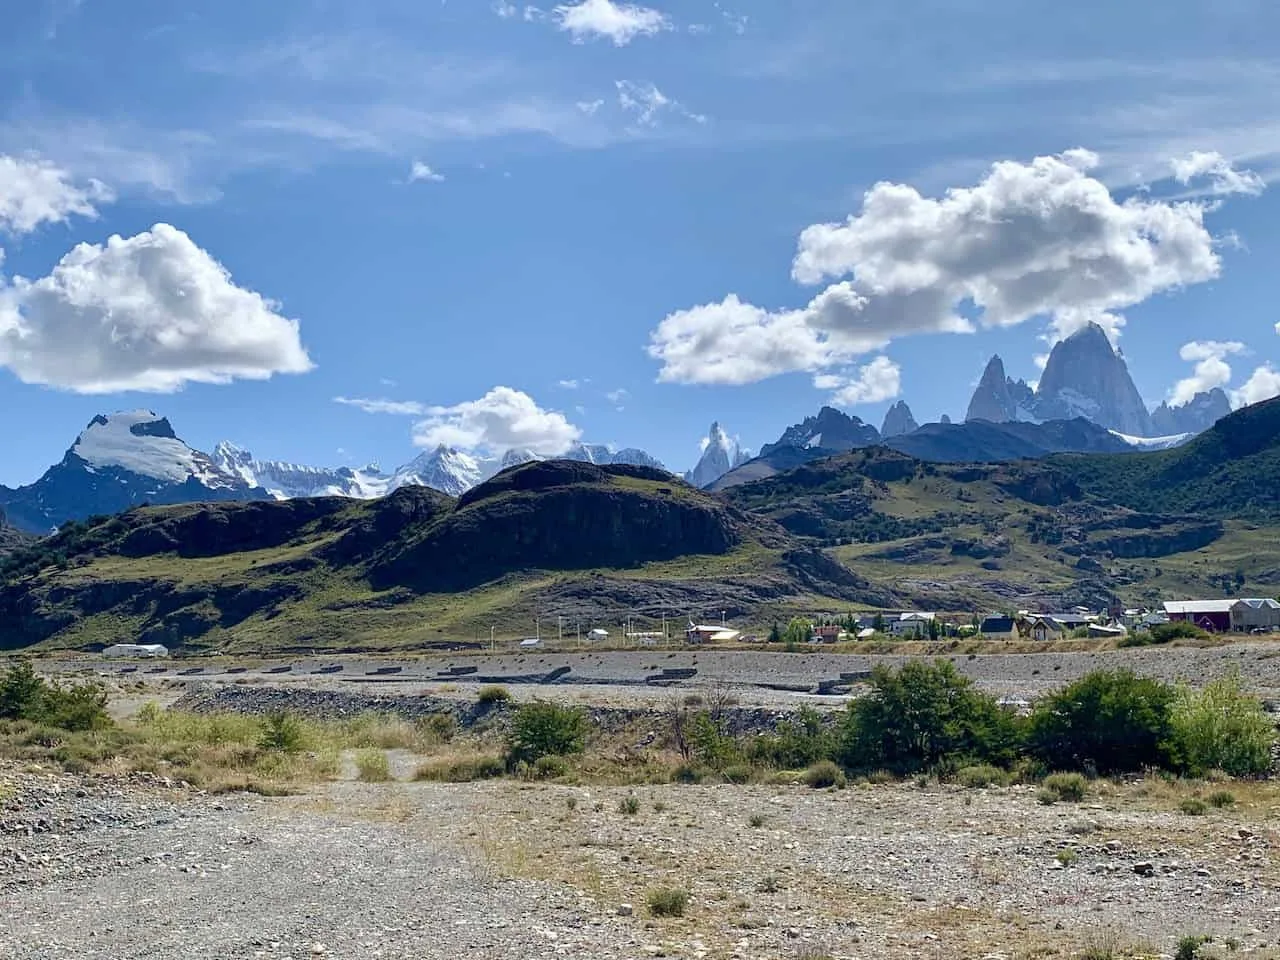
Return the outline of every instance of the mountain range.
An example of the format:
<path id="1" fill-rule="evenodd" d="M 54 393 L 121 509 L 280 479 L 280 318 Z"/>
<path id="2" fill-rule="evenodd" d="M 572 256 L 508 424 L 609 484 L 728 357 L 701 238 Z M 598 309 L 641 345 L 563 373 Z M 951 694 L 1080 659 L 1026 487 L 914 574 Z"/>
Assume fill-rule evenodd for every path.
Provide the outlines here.
<path id="1" fill-rule="evenodd" d="M 514 637 L 553 617 L 582 626 L 723 616 L 751 630 L 792 615 L 906 607 L 957 612 L 1152 603 L 1169 596 L 1273 595 L 1280 578 L 1272 545 L 1280 523 L 1280 398 L 1238 410 L 1183 446 L 1153 452 L 1056 455 L 1001 463 L 929 463 L 880 445 L 839 453 L 715 495 L 653 468 L 565 461 L 531 462 L 509 468 L 457 498 L 412 484 L 374 501 L 332 497 L 152 506 L 75 524 L 0 559 L 0 646 L 91 649 L 120 640 L 164 643 L 189 652 L 248 653 L 410 648 L 486 638 L 495 627 Z M 776 457 L 803 450 L 783 445 L 769 454 Z"/>

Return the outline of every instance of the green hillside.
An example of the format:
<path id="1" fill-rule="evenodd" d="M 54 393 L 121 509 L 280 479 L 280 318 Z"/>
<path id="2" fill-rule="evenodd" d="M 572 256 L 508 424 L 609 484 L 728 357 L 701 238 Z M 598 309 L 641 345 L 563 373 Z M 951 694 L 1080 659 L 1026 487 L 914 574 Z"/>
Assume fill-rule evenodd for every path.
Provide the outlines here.
<path id="1" fill-rule="evenodd" d="M 158 642 L 193 649 L 243 651 L 355 648 L 386 649 L 499 634 L 531 634 L 535 620 L 616 628 L 624 619 L 747 614 L 810 608 L 815 604 L 893 602 L 894 595 L 876 590 L 765 519 L 750 516 L 657 470 L 558 462 L 515 467 L 457 500 L 423 488 L 407 488 L 376 502 L 324 499 L 148 508 L 73 526 L 0 564 L 0 646 L 84 646 L 122 641 Z"/>

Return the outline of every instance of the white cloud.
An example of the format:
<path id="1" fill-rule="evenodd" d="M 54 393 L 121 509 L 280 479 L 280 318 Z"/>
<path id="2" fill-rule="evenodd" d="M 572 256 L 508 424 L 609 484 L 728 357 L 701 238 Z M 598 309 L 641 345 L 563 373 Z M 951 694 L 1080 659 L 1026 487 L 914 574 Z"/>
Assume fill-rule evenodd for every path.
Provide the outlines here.
<path id="1" fill-rule="evenodd" d="M 75 184 L 67 170 L 41 160 L 0 155 L 0 231 L 16 234 L 29 233 L 45 223 L 62 222 L 75 215 L 93 218 L 97 216 L 95 203 L 110 202 L 113 198 L 112 192 L 100 181 L 90 180 L 82 185 Z"/>
<path id="2" fill-rule="evenodd" d="M 864 403 L 874 403 L 895 398 L 901 394 L 901 367 L 883 354 L 853 371 L 849 376 L 821 374 L 814 377 L 814 385 L 817 389 L 834 390 L 832 401 L 838 406 L 851 406 Z"/>
<path id="3" fill-rule="evenodd" d="M 586 115 L 591 116 L 595 115 L 604 104 L 604 99 L 595 99 L 588 101 L 578 101 L 576 104 L 577 109 Z"/>
<path id="4" fill-rule="evenodd" d="M 616 405 L 620 404 L 629 397 L 629 392 L 623 388 L 619 388 L 608 392 L 605 395 L 609 402 Z"/>
<path id="5" fill-rule="evenodd" d="M 1280 394 L 1280 371 L 1276 371 L 1270 364 L 1265 364 L 1255 369 L 1248 381 L 1239 389 L 1232 391 L 1231 395 L 1233 406 L 1239 407 L 1267 400 Z"/>
<path id="6" fill-rule="evenodd" d="M 1242 194 L 1259 195 L 1265 188 L 1265 183 L 1259 175 L 1250 170 L 1236 170 L 1228 159 L 1216 151 L 1193 151 L 1185 156 L 1171 161 L 1175 179 L 1185 185 L 1202 178 L 1207 179 L 1210 192 L 1216 195 Z"/>
<path id="7" fill-rule="evenodd" d="M 504 0 L 499 0 L 493 4 L 493 11 L 500 17 L 504 19 L 510 19 L 518 16 L 520 11 L 518 7 Z"/>
<path id="8" fill-rule="evenodd" d="M 581 430 L 572 424 L 559 412 L 544 410 L 526 393 L 504 386 L 497 386 L 480 399 L 451 406 L 429 408 L 425 419 L 414 425 L 414 443 L 424 447 L 446 446 L 497 451 L 519 448 L 550 456 L 562 454 L 581 436 Z"/>
<path id="9" fill-rule="evenodd" d="M 351 406 L 369 414 L 384 414 L 408 416 L 423 416 L 430 412 L 430 406 L 414 401 L 397 401 L 384 399 L 352 398 L 338 396 L 333 398 L 337 404 Z"/>
<path id="10" fill-rule="evenodd" d="M 912 334 L 973 331 L 975 325 L 1006 327 L 1045 316 L 1062 335 L 1092 320 L 1115 332 L 1122 310 L 1156 294 L 1217 277 L 1222 265 L 1203 219 L 1210 206 L 1188 202 L 1170 203 L 1139 195 L 1118 203 L 1104 183 L 1089 174 L 1098 156 L 1079 149 L 1026 162 L 997 162 L 977 186 L 950 189 L 940 198 L 926 198 L 911 186 L 881 182 L 865 193 L 861 212 L 840 223 L 817 224 L 802 231 L 792 267 L 792 278 L 806 285 L 848 276 L 823 290 L 801 310 L 770 311 L 743 303 L 737 297 L 669 315 L 651 335 L 649 353 L 663 363 L 660 380 L 707 383 L 748 383 L 781 373 L 830 367 L 853 356 L 880 349 L 897 337 Z"/>
<path id="11" fill-rule="evenodd" d="M 559 21 L 560 29 L 570 33 L 575 43 L 599 37 L 610 39 L 616 46 L 624 46 L 637 37 L 653 35 L 670 27 L 670 23 L 664 14 L 657 10 L 627 3 L 616 3 L 611 0 L 583 0 L 579 3 L 560 5 L 553 8 L 552 15 Z"/>
<path id="12" fill-rule="evenodd" d="M 564 379 L 559 381 L 558 382 L 558 386 L 564 389 L 573 390 L 579 389 L 580 381 L 576 379 Z"/>
<path id="13" fill-rule="evenodd" d="M 164 223 L 128 239 L 112 235 L 104 246 L 80 244 L 63 257 L 48 276 L 32 281 L 16 277 L 11 285 L 0 287 L 0 362 L 25 382 L 48 385 L 83 393 L 103 393 L 131 390 L 171 392 L 190 382 L 226 383 L 236 379 L 267 379 L 276 373 L 305 373 L 313 366 L 300 340 L 298 322 L 277 314 L 278 305 L 234 284 L 227 270 L 181 231 Z"/>
<path id="14" fill-rule="evenodd" d="M 634 124 L 639 127 L 651 128 L 656 126 L 661 115 L 665 113 L 673 113 L 700 124 L 705 123 L 707 119 L 705 115 L 691 112 L 678 102 L 668 97 L 652 83 L 641 83 L 625 80 L 615 81 L 618 106 L 633 118 Z"/>
<path id="15" fill-rule="evenodd" d="M 1225 357 L 1243 352 L 1245 348 L 1243 343 L 1232 341 L 1194 341 L 1183 345 L 1178 353 L 1182 360 L 1196 363 L 1193 374 L 1179 381 L 1170 393 L 1169 402 L 1172 406 L 1180 406 L 1189 402 L 1199 393 L 1226 386 L 1230 382 L 1232 370 Z"/>
<path id="16" fill-rule="evenodd" d="M 427 163 L 417 160 L 412 162 L 409 178 L 410 183 L 423 181 L 428 182 L 443 182 L 446 178 L 434 170 Z"/>

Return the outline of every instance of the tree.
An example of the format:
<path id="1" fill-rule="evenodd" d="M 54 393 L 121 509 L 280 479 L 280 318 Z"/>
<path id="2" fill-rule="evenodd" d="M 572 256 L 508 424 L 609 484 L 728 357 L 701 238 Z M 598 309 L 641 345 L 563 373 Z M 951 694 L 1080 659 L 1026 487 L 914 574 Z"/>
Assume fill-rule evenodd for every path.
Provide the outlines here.
<path id="1" fill-rule="evenodd" d="M 1051 766 L 1060 769 L 1082 769 L 1091 766 L 1103 773 L 1134 771 L 1150 766 L 1164 766 L 1168 760 L 1174 690 L 1169 685 L 1122 670 L 1093 672 L 1037 703 L 1030 719 L 1029 744 L 1031 751 Z"/>
<path id="2" fill-rule="evenodd" d="M 887 632 L 887 621 L 882 613 L 877 612 L 874 617 L 872 627 L 875 632 L 879 634 L 883 634 Z"/>
<path id="3" fill-rule="evenodd" d="M 516 711 L 508 736 L 508 760 L 511 765 L 522 762 L 532 763 L 542 756 L 581 753 L 585 747 L 587 721 L 585 713 L 579 708 L 561 706 L 550 702 L 536 701 L 522 706 Z"/>
<path id="4" fill-rule="evenodd" d="M 1273 750 L 1277 737 L 1276 727 L 1257 698 L 1243 691 L 1239 673 L 1210 682 L 1198 692 L 1185 685 L 1179 687 L 1172 709 L 1172 743 L 1177 762 L 1193 775 L 1202 775 L 1212 770 L 1220 770 L 1233 776 L 1241 777 L 1265 774 L 1271 767 Z"/>
<path id="5" fill-rule="evenodd" d="M 10 667 L 0 684 L 0 719 L 29 719 L 39 708 L 45 692 L 46 685 L 43 679 L 36 675 L 30 662 L 24 659 Z"/>
<path id="6" fill-rule="evenodd" d="M 928 621 L 928 633 L 931 641 L 936 641 L 940 638 L 941 630 L 940 625 L 936 617 Z"/>
<path id="7" fill-rule="evenodd" d="M 775 621 L 772 626 L 768 635 L 768 643 L 782 643 L 782 633 L 779 624 Z"/>
<path id="8" fill-rule="evenodd" d="M 889 769 L 905 773 L 933 767 L 945 761 L 960 764 L 979 762 L 1006 764 L 1015 758 L 1019 737 L 1016 717 L 999 706 L 994 698 L 975 689 L 970 679 L 958 673 L 950 661 L 910 661 L 896 671 L 880 666 L 873 670 L 871 695 L 852 701 L 841 728 L 841 760 L 852 769 Z"/>
<path id="9" fill-rule="evenodd" d="M 814 632 L 814 625 L 809 619 L 797 617 L 790 621 L 783 635 L 784 642 L 791 645 L 808 643 L 812 639 Z"/>

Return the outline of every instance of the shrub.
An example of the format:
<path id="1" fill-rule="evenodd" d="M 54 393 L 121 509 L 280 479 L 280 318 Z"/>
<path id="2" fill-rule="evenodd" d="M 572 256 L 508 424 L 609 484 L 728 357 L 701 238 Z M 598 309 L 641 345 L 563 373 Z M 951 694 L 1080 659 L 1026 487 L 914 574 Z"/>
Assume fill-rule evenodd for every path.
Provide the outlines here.
<path id="1" fill-rule="evenodd" d="M 836 786 L 845 786 L 845 777 L 842 771 L 832 760 L 822 760 L 812 765 L 805 771 L 803 779 L 806 784 L 813 788 L 826 788 Z"/>
<path id="2" fill-rule="evenodd" d="M 1203 800 L 1197 797 L 1189 797 L 1182 800 L 1179 805 L 1181 812 L 1190 816 L 1197 816 L 1205 814 L 1209 808 L 1208 804 Z"/>
<path id="3" fill-rule="evenodd" d="M 585 746 L 587 725 L 585 713 L 580 708 L 566 707 L 549 702 L 537 701 L 522 706 L 516 711 L 508 737 L 508 763 L 513 766 L 518 762 L 532 763 L 541 757 L 550 755 L 565 756 L 582 752 Z"/>
<path id="4" fill-rule="evenodd" d="M 565 757 L 556 755 L 548 755 L 537 758 L 532 767 L 532 774 L 535 779 L 542 780 L 554 779 L 566 776 L 570 769 L 569 762 Z"/>
<path id="5" fill-rule="evenodd" d="M 956 781 L 961 785 L 968 788 L 984 788 L 992 786 L 1006 786 L 1010 781 L 1009 774 L 998 768 L 988 764 L 963 767 L 955 775 Z"/>
<path id="6" fill-rule="evenodd" d="M 389 763 L 387 756 L 382 750 L 374 749 L 364 749 L 356 753 L 355 761 L 360 781 L 375 783 L 385 782 L 391 779 Z"/>
<path id="7" fill-rule="evenodd" d="M 673 887 L 664 887 L 651 890 L 647 896 L 647 904 L 650 914 L 655 917 L 682 917 L 686 912 L 690 897 L 688 891 L 683 888 Z"/>
<path id="8" fill-rule="evenodd" d="M 497 685 L 489 685 L 481 688 L 478 693 L 477 697 L 477 701 L 480 705 L 487 706 L 493 706 L 498 704 L 505 703 L 511 700 L 511 694 L 505 687 Z"/>
<path id="9" fill-rule="evenodd" d="M 673 782 L 688 784 L 699 784 L 707 777 L 707 771 L 702 767 L 690 764 L 679 764 L 672 772 L 671 778 Z"/>
<path id="10" fill-rule="evenodd" d="M 415 779 L 422 781 L 433 781 L 457 783 L 500 777 L 506 772 L 506 766 L 501 758 L 493 756 L 478 756 L 444 761 L 433 761 L 422 764 L 417 771 Z"/>
<path id="11" fill-rule="evenodd" d="M 1212 938 L 1206 935 L 1187 935 L 1180 938 L 1177 949 L 1174 955 L 1175 960 L 1199 960 L 1205 955 L 1200 951 L 1202 947 L 1211 942 Z"/>
<path id="12" fill-rule="evenodd" d="M 1028 739 L 1031 750 L 1049 765 L 1063 769 L 1084 769 L 1091 766 L 1104 773 L 1123 772 L 1164 765 L 1168 757 L 1167 746 L 1171 731 L 1171 711 L 1174 692 L 1168 685 L 1121 670 L 1093 672 L 1038 702 L 1032 712 Z"/>
<path id="13" fill-rule="evenodd" d="M 619 800 L 618 807 L 619 812 L 625 815 L 632 816 L 638 814 L 640 807 L 639 799 L 633 794 L 628 794 L 627 796 Z"/>
<path id="14" fill-rule="evenodd" d="M 103 730 L 112 727 L 113 723 L 106 712 L 107 694 L 104 688 L 93 682 L 64 687 L 49 683 L 37 675 L 29 661 L 24 659 L 11 666 L 0 681 L 0 719 L 26 720 L 69 731 Z"/>
<path id="15" fill-rule="evenodd" d="M 430 742 L 447 743 L 453 740 L 458 731 L 458 722 L 452 713 L 433 713 L 417 721 L 417 726 L 423 738 Z"/>
<path id="16" fill-rule="evenodd" d="M 1065 848 L 1058 851 L 1056 855 L 1056 861 L 1064 867 L 1069 867 L 1075 864 L 1078 860 L 1079 856 L 1076 850 L 1072 848 Z"/>
<path id="17" fill-rule="evenodd" d="M 1208 797 L 1207 800 L 1210 805 L 1216 808 L 1223 808 L 1232 806 L 1236 803 L 1236 798 L 1231 792 L 1224 790 L 1213 791 Z"/>
<path id="18" fill-rule="evenodd" d="M 286 711 L 274 711 L 264 716 L 261 722 L 262 730 L 258 745 L 263 749 L 291 753 L 297 752 L 303 749 L 305 737 L 303 725 L 300 719 L 295 715 Z"/>
<path id="19" fill-rule="evenodd" d="M 911 660 L 896 672 L 881 666 L 873 670 L 871 695 L 852 701 L 841 730 L 840 759 L 850 768 L 868 770 L 886 768 L 902 774 L 932 768 L 944 760 L 1006 764 L 1014 758 L 1019 737 L 1016 717 L 999 706 L 995 699 L 974 689 L 971 680 L 958 673 L 950 661 L 940 660 L 932 664 Z"/>
<path id="20" fill-rule="evenodd" d="M 1087 782 L 1083 775 L 1076 773 L 1055 773 L 1046 777 L 1042 784 L 1042 790 L 1052 794 L 1055 800 L 1074 802 L 1079 802 L 1085 799 L 1087 792 Z"/>
<path id="21" fill-rule="evenodd" d="M 751 815 L 748 820 L 748 823 L 750 827 L 758 829 L 764 826 L 766 822 L 766 817 L 762 814 L 757 813 Z"/>
<path id="22" fill-rule="evenodd" d="M 1240 678 L 1238 674 L 1214 680 L 1197 692 L 1185 686 L 1179 688 L 1173 704 L 1171 720 L 1171 749 L 1179 764 L 1197 776 L 1216 769 L 1237 777 L 1261 775 L 1270 769 L 1277 730 L 1259 700 L 1243 691 Z"/>
<path id="23" fill-rule="evenodd" d="M 820 760 L 835 758 L 837 751 L 837 743 L 833 732 L 824 721 L 822 715 L 811 707 L 802 706 L 793 719 L 779 721 L 773 734 L 756 737 L 751 741 L 750 756 L 756 763 L 782 769 L 802 769 Z"/>
<path id="24" fill-rule="evenodd" d="M 754 772 L 751 766 L 744 764 L 734 764 L 724 769 L 721 774 L 724 779 L 729 783 L 739 785 L 748 783 L 752 779 Z"/>

